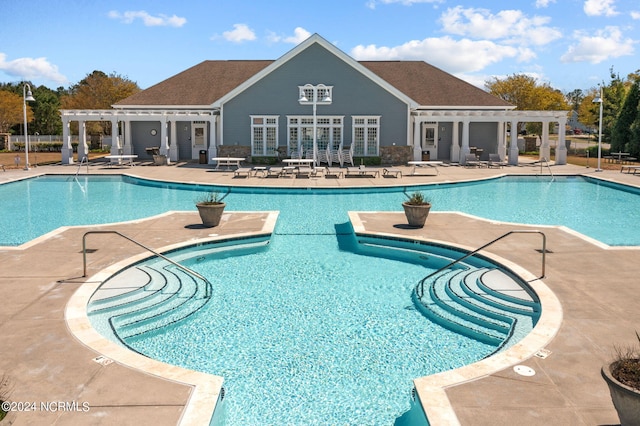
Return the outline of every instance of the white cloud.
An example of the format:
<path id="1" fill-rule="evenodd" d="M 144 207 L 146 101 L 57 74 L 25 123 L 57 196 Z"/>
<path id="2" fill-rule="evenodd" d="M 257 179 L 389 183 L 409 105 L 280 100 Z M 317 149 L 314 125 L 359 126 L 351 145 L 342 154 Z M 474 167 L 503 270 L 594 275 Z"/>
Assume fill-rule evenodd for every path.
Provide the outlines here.
<path id="1" fill-rule="evenodd" d="M 141 19 L 145 26 L 162 26 L 181 27 L 187 22 L 186 18 L 176 16 L 176 15 L 169 16 L 162 14 L 155 16 L 150 15 L 148 12 L 142 10 L 140 11 L 126 11 L 122 13 L 115 11 L 111 11 L 107 14 L 109 18 L 116 19 L 126 24 L 131 24 L 137 19 Z"/>
<path id="2" fill-rule="evenodd" d="M 460 6 L 456 6 L 445 11 L 441 16 L 440 21 L 443 26 L 443 31 L 450 34 L 493 40 L 501 40 L 506 43 L 521 45 L 533 45 L 540 46 L 562 37 L 562 32 L 546 25 L 551 21 L 549 17 L 540 16 L 528 17 L 520 10 L 503 10 L 494 15 L 488 9 L 472 8 L 464 8 Z"/>
<path id="3" fill-rule="evenodd" d="M 618 27 L 611 26 L 599 31 L 594 35 L 581 31 L 575 31 L 574 36 L 578 43 L 570 46 L 565 54 L 561 58 L 561 62 L 588 62 L 595 64 L 602 62 L 610 58 L 633 55 L 634 49 L 634 41 L 628 38 L 623 39 L 622 33 Z"/>
<path id="4" fill-rule="evenodd" d="M 230 31 L 223 32 L 223 36 L 226 40 L 234 42 L 239 43 L 246 41 L 251 41 L 256 39 L 256 36 L 253 30 L 252 30 L 245 24 L 233 24 L 234 29 Z"/>
<path id="5" fill-rule="evenodd" d="M 544 8 L 548 7 L 550 3 L 554 3 L 557 1 L 555 0 L 536 0 L 535 5 L 536 8 Z"/>
<path id="6" fill-rule="evenodd" d="M 58 84 L 66 84 L 69 80 L 58 71 L 58 67 L 48 62 L 45 57 L 37 58 L 20 58 L 10 61 L 6 61 L 6 55 L 0 52 L 0 70 L 8 75 L 16 77 L 22 80 L 46 80 L 54 82 Z"/>
<path id="7" fill-rule="evenodd" d="M 633 20 L 639 20 L 640 18 L 640 11 L 631 11 L 630 14 Z"/>
<path id="8" fill-rule="evenodd" d="M 586 0 L 583 7 L 584 12 L 589 16 L 613 16 L 618 14 L 613 4 L 615 0 Z"/>
<path id="9" fill-rule="evenodd" d="M 280 36 L 272 32 L 268 37 L 270 42 L 282 42 L 294 44 L 298 44 L 302 42 L 308 38 L 312 35 L 309 31 L 301 27 L 295 27 L 293 36 Z"/>
<path id="10" fill-rule="evenodd" d="M 406 6 L 410 6 L 417 3 L 444 3 L 444 0 L 370 0 L 365 4 L 371 9 L 375 9 L 377 4 L 388 4 L 399 3 Z"/>
<path id="11" fill-rule="evenodd" d="M 530 50 L 501 45 L 487 40 L 475 41 L 467 39 L 455 40 L 449 37 L 427 38 L 423 40 L 413 40 L 396 47 L 388 47 L 372 45 L 365 46 L 359 45 L 351 49 L 351 55 L 358 60 L 422 60 L 444 69 L 453 74 L 475 72 L 483 69 L 491 64 L 496 63 L 506 58 L 523 58 L 535 56 Z"/>

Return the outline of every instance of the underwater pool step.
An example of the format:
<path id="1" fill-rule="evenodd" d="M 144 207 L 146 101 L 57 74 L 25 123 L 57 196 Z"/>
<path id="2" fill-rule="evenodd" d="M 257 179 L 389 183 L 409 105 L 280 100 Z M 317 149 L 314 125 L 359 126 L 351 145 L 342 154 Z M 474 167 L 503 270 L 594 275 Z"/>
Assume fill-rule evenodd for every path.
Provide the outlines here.
<path id="1" fill-rule="evenodd" d="M 122 339 L 163 327 L 187 317 L 207 302 L 205 283 L 199 283 L 190 275 L 179 269 L 175 268 L 169 271 L 165 269 L 166 274 L 175 274 L 175 278 L 180 284 L 180 288 L 160 303 L 112 318 L 112 323 Z"/>
<path id="2" fill-rule="evenodd" d="M 511 312 L 523 315 L 533 316 L 531 317 L 539 316 L 539 312 L 536 303 L 532 304 L 530 300 L 515 298 L 498 290 L 492 289 L 483 283 L 486 274 L 495 270 L 489 271 L 486 270 L 478 276 L 467 277 L 464 282 L 462 289 L 465 293 L 476 300 L 481 301 L 486 305 L 492 306 L 504 312 Z M 513 286 L 520 286 L 520 284 L 510 278 Z M 494 276 L 493 274 L 487 276 Z"/>
<path id="3" fill-rule="evenodd" d="M 459 270 L 442 276 L 429 288 L 431 299 L 441 307 L 457 317 L 473 323 L 480 327 L 495 330 L 506 335 L 509 331 L 513 322 L 510 317 L 503 315 L 499 316 L 488 313 L 486 309 L 481 309 L 479 305 L 476 309 L 471 309 L 462 298 L 457 297 L 457 295 L 449 290 L 450 286 L 465 280 L 465 276 L 477 274 L 477 270 L 471 269 L 469 270 Z"/>
<path id="4" fill-rule="evenodd" d="M 145 265 L 135 267 L 143 269 L 151 278 L 151 282 L 144 288 L 153 290 L 143 290 L 134 294 L 129 298 L 124 295 L 120 297 L 107 307 L 101 307 L 90 312 L 96 313 L 106 312 L 112 317 L 124 315 L 144 309 L 152 308 L 162 303 L 169 298 L 180 289 L 180 281 L 173 276 L 166 274 L 163 270 L 151 268 Z M 145 296 L 141 298 L 140 294 Z"/>

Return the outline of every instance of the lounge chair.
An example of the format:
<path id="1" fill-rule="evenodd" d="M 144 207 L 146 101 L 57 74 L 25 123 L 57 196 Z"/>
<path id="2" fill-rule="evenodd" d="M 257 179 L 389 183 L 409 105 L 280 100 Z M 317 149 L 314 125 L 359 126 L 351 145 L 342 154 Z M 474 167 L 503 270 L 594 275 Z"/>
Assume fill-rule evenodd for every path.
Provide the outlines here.
<path id="1" fill-rule="evenodd" d="M 489 156 L 489 160 L 487 164 L 488 168 L 502 168 L 502 167 L 507 164 L 501 159 L 499 154 L 495 153 L 490 153 Z"/>
<path id="2" fill-rule="evenodd" d="M 283 168 L 281 167 L 270 167 L 267 171 L 267 177 L 271 177 L 274 176 L 279 177 L 283 172 Z"/>
<path id="3" fill-rule="evenodd" d="M 626 173 L 630 173 L 634 175 L 638 172 L 640 171 L 640 166 L 636 166 L 622 165 L 620 171 L 622 173 L 624 173 L 626 169 Z"/>
<path id="4" fill-rule="evenodd" d="M 341 158 L 340 151 L 338 150 L 333 150 L 329 145 L 326 152 L 328 166 L 331 167 L 332 163 L 336 163 L 341 164 Z"/>
<path id="5" fill-rule="evenodd" d="M 325 176 L 335 176 L 338 178 L 344 177 L 344 173 L 343 169 L 336 167 L 326 167 L 325 172 Z"/>
<path id="6" fill-rule="evenodd" d="M 240 167 L 234 171 L 234 177 L 238 177 L 242 175 L 242 174 L 246 175 L 247 178 L 251 176 L 251 174 L 253 171 L 253 169 L 248 167 Z"/>
<path id="7" fill-rule="evenodd" d="M 313 171 L 311 167 L 307 166 L 298 166 L 296 170 L 296 177 L 304 176 L 309 177 L 311 176 L 312 172 Z"/>
<path id="8" fill-rule="evenodd" d="M 402 175 L 402 170 L 392 167 L 387 167 L 383 169 L 383 175 L 386 176 L 395 175 L 396 178 L 398 178 L 398 174 L 401 179 Z"/>
<path id="9" fill-rule="evenodd" d="M 347 167 L 347 171 L 346 176 L 357 176 L 364 177 L 370 175 L 374 177 L 379 177 L 380 174 L 378 168 L 367 168 L 363 165 L 356 167 Z"/>

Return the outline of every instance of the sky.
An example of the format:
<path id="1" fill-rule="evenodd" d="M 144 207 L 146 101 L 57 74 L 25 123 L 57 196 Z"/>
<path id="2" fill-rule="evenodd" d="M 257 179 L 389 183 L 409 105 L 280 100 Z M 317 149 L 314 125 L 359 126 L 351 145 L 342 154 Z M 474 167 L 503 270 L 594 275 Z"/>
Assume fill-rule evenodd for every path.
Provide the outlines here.
<path id="1" fill-rule="evenodd" d="M 95 70 L 126 77 L 145 89 L 205 60 L 277 59 L 315 32 L 357 60 L 423 60 L 483 89 L 486 81 L 515 74 L 527 74 L 564 92 L 580 89 L 585 91 L 609 82 L 611 69 L 622 77 L 640 69 L 640 0 L 527 0 L 474 2 L 461 0 L 233 0 L 0 0 L 0 83 L 27 81 L 52 88 L 72 86 Z"/>

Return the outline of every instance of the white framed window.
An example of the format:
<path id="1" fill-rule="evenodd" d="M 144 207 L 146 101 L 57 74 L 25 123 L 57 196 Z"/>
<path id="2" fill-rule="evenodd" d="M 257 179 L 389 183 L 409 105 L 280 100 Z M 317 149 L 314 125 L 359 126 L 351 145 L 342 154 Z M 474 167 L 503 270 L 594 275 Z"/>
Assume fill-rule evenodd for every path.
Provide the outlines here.
<path id="1" fill-rule="evenodd" d="M 355 156 L 379 156 L 379 148 L 380 120 L 381 116 L 353 116 L 352 118 L 353 146 L 353 151 Z"/>
<path id="2" fill-rule="evenodd" d="M 288 153 L 301 150 L 304 152 L 309 152 L 313 150 L 313 116 L 288 116 Z M 325 150 L 330 143 L 335 150 L 342 146 L 343 140 L 343 116 L 316 116 L 316 143 L 318 151 Z"/>
<path id="3" fill-rule="evenodd" d="M 251 115 L 251 156 L 277 156 L 278 134 L 278 126 L 279 116 L 255 116 Z"/>

